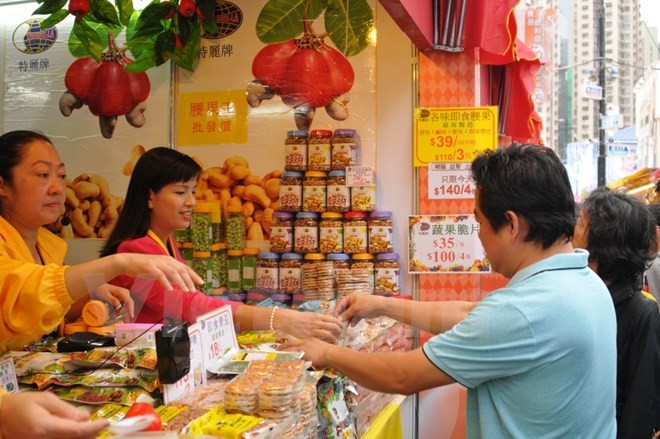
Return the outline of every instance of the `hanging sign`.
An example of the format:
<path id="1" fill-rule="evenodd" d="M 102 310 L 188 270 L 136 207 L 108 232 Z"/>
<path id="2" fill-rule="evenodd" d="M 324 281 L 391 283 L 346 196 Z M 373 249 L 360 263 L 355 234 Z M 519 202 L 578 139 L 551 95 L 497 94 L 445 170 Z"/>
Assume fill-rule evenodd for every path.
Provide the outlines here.
<path id="1" fill-rule="evenodd" d="M 414 142 L 415 156 L 415 166 L 424 166 L 432 162 L 471 162 L 477 155 L 485 150 L 497 148 L 497 106 L 484 107 L 425 108 L 416 108 L 415 113 Z"/>
<path id="2" fill-rule="evenodd" d="M 409 217 L 409 273 L 448 273 L 491 272 L 490 265 L 485 256 L 484 250 L 478 237 L 479 226 L 473 215 L 420 215 Z"/>
<path id="3" fill-rule="evenodd" d="M 475 184 L 472 175 L 470 163 L 429 163 L 428 170 L 428 199 L 474 199 Z"/>

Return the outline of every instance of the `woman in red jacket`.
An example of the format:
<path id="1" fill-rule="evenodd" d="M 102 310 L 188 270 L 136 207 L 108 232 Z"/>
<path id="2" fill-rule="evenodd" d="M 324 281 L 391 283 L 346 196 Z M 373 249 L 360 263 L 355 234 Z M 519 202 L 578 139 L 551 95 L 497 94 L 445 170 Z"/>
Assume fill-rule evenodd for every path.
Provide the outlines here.
<path id="1" fill-rule="evenodd" d="M 105 256 L 123 252 L 168 255 L 179 260 L 183 260 L 171 237 L 175 230 L 187 228 L 190 224 L 194 207 L 197 181 L 202 169 L 190 156 L 166 147 L 157 147 L 147 151 L 136 163 L 127 191 L 123 209 L 116 225 L 101 253 Z M 257 307 L 210 297 L 198 291 L 190 293 L 176 289 L 168 291 L 148 277 L 121 275 L 110 283 L 129 289 L 135 302 L 136 322 L 155 323 L 167 317 L 193 323 L 199 315 L 224 305 L 231 305 L 236 331 L 276 328 L 299 338 L 314 336 L 334 341 L 341 332 L 341 323 L 336 318 L 316 313 L 307 313 L 284 309 Z"/>

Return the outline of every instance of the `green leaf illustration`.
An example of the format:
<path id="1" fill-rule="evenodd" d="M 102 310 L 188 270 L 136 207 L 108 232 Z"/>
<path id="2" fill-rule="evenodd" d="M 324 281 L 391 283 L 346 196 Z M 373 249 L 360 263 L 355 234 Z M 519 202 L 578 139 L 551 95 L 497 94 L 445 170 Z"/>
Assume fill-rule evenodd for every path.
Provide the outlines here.
<path id="1" fill-rule="evenodd" d="M 328 0 L 328 6 L 325 12 L 325 27 L 332 41 L 339 51 L 346 56 L 353 56 L 365 49 L 369 43 L 369 35 L 374 25 L 373 11 L 366 0 Z"/>

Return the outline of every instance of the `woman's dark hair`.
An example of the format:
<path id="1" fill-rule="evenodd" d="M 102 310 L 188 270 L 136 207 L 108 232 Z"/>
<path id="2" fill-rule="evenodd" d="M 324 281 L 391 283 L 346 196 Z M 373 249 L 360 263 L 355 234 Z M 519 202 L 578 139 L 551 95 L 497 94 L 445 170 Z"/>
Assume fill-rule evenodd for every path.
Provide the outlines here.
<path id="1" fill-rule="evenodd" d="M 573 235 L 575 224 L 575 203 L 568 176 L 565 168 L 555 153 L 549 148 L 531 144 L 520 144 L 514 142 L 511 146 L 487 151 L 476 158 L 472 164 L 472 175 L 479 193 L 479 208 L 490 223 L 494 231 L 498 231 L 508 222 L 506 211 L 512 211 L 526 219 L 529 229 L 525 240 L 540 243 L 544 248 L 548 248 L 560 239 L 569 241 Z"/>
<path id="2" fill-rule="evenodd" d="M 38 132 L 25 130 L 9 131 L 0 137 L 0 176 L 6 184 L 11 184 L 13 180 L 13 170 L 21 161 L 25 154 L 25 150 L 27 145 L 36 141 L 43 141 L 52 144 L 51 140 L 46 136 Z"/>
<path id="3" fill-rule="evenodd" d="M 198 176 L 202 170 L 199 164 L 187 155 L 166 147 L 156 147 L 145 152 L 138 160 L 133 170 L 120 216 L 106 244 L 100 252 L 101 257 L 116 253 L 118 245 L 125 240 L 137 238 L 147 235 L 150 224 L 150 210 L 148 206 L 150 191 L 157 193 L 165 186 L 173 183 L 186 182 Z"/>
<path id="4" fill-rule="evenodd" d="M 580 205 L 580 211 L 585 213 L 588 221 L 586 249 L 589 253 L 589 260 L 598 264 L 597 274 L 604 280 L 614 283 L 625 279 L 636 278 L 646 269 L 655 256 L 656 251 L 655 224 L 655 219 L 646 205 L 640 200 L 631 195 L 601 187 L 594 190 Z"/>

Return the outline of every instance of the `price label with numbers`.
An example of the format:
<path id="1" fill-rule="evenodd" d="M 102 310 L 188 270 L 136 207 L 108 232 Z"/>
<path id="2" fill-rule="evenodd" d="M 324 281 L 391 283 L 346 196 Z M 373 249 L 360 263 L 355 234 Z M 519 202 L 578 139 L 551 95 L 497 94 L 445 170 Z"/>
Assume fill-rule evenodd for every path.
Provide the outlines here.
<path id="1" fill-rule="evenodd" d="M 420 215 L 409 217 L 409 273 L 447 273 L 490 272 L 490 266 L 478 236 L 479 226 L 473 215 Z"/>
<path id="2" fill-rule="evenodd" d="M 472 176 L 470 163 L 429 163 L 428 186 L 428 199 L 466 199 L 474 198 L 475 185 Z"/>
<path id="3" fill-rule="evenodd" d="M 202 339 L 202 349 L 204 357 L 204 362 L 206 370 L 217 362 L 227 353 L 233 350 L 238 352 L 238 344 L 232 318 L 231 308 L 228 306 L 223 306 L 198 317 L 197 320 L 201 327 Z"/>
<path id="4" fill-rule="evenodd" d="M 433 162 L 470 162 L 483 151 L 497 147 L 497 107 L 490 106 L 486 107 L 417 108 L 415 112 L 414 125 L 414 158 L 415 166 L 424 166 Z"/>

